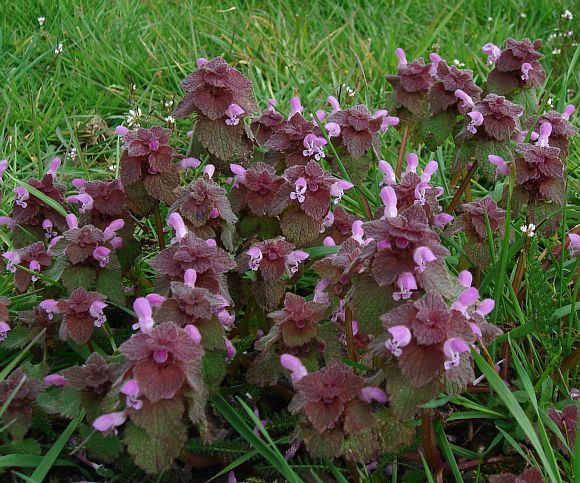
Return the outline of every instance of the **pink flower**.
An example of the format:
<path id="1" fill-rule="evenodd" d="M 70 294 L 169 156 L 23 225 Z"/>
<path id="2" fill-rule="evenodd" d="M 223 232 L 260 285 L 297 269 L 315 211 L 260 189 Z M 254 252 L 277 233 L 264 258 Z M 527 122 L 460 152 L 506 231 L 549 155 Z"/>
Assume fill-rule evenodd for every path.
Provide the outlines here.
<path id="1" fill-rule="evenodd" d="M 125 222 L 123 219 L 117 219 L 113 221 L 104 229 L 103 233 L 105 240 L 109 240 L 113 239 L 116 235 L 116 232 L 124 228 Z"/>
<path id="2" fill-rule="evenodd" d="M 55 300 L 51 299 L 47 299 L 40 302 L 39 307 L 44 310 L 47 314 L 47 316 L 48 320 L 52 320 L 54 316 L 53 314 L 58 312 L 57 306 L 57 302 Z"/>
<path id="3" fill-rule="evenodd" d="M 521 79 L 524 81 L 528 81 L 529 79 L 529 72 L 534 69 L 533 68 L 531 64 L 526 62 L 522 64 L 521 69 L 522 74 Z"/>
<path id="4" fill-rule="evenodd" d="M 405 300 L 410 298 L 413 290 L 417 290 L 417 285 L 416 280 L 413 274 L 409 272 L 403 272 L 398 278 L 397 282 L 398 292 L 393 292 L 393 299 L 397 301 L 402 299 Z"/>
<path id="5" fill-rule="evenodd" d="M 130 379 L 121 387 L 120 392 L 126 396 L 126 405 L 127 409 L 131 408 L 135 410 L 141 409 L 143 405 L 143 401 L 138 398 L 140 394 L 139 387 L 138 383 L 136 379 Z"/>
<path id="6" fill-rule="evenodd" d="M 29 199 L 30 195 L 27 189 L 21 186 L 16 187 L 12 190 L 16 194 L 15 203 L 23 208 L 25 208 L 29 205 L 25 201 Z"/>
<path id="7" fill-rule="evenodd" d="M 45 231 L 45 236 L 47 239 L 51 239 L 55 234 L 53 230 L 53 224 L 49 219 L 45 219 L 42 224 L 42 226 Z"/>
<path id="8" fill-rule="evenodd" d="M 396 178 L 394 170 L 388 162 L 384 160 L 380 160 L 378 164 L 379 170 L 385 174 L 379 185 L 384 185 L 391 186 L 396 184 Z"/>
<path id="9" fill-rule="evenodd" d="M 69 383 L 67 379 L 63 376 L 59 374 L 49 374 L 51 375 L 47 375 L 44 379 L 44 383 L 47 385 L 52 386 L 63 387 L 69 385 Z"/>
<path id="10" fill-rule="evenodd" d="M 475 312 L 484 317 L 487 315 L 491 312 L 492 312 L 495 306 L 495 300 L 491 299 L 484 299 L 478 306 Z"/>
<path id="11" fill-rule="evenodd" d="M 300 114 L 302 113 L 304 109 L 301 104 L 300 98 L 297 96 L 295 96 L 290 99 L 290 112 L 288 118 L 289 119 L 291 119 L 296 113 Z"/>
<path id="12" fill-rule="evenodd" d="M 56 177 L 57 173 L 58 170 L 61 164 L 61 159 L 58 157 L 56 157 L 50 162 L 49 167 L 47 174 L 51 175 L 54 179 Z"/>
<path id="13" fill-rule="evenodd" d="M 260 263 L 263 257 L 263 255 L 261 251 L 258 247 L 251 247 L 246 253 L 250 256 L 249 265 L 250 270 L 254 271 L 258 271 Z"/>
<path id="14" fill-rule="evenodd" d="M 327 131 L 328 136 L 332 138 L 335 137 L 339 137 L 341 133 L 341 129 L 339 124 L 335 122 L 329 122 L 324 126 L 326 131 Z"/>
<path id="15" fill-rule="evenodd" d="M 291 380 L 294 385 L 309 373 L 304 366 L 298 358 L 292 355 L 288 354 L 283 354 L 280 358 L 281 365 L 287 369 L 291 372 Z"/>
<path id="16" fill-rule="evenodd" d="M 237 104 L 233 103 L 226 109 L 225 113 L 228 118 L 225 121 L 226 124 L 230 126 L 239 125 L 240 116 L 245 113 L 244 109 Z"/>
<path id="17" fill-rule="evenodd" d="M 336 243 L 332 237 L 328 236 L 324 238 L 323 242 L 323 246 L 336 246 Z"/>
<path id="18" fill-rule="evenodd" d="M 199 159 L 191 157 L 189 157 L 181 160 L 179 164 L 182 169 L 196 168 L 200 166 L 201 165 L 201 161 Z"/>
<path id="19" fill-rule="evenodd" d="M 543 122 L 540 127 L 540 131 L 538 140 L 537 141 L 536 145 L 540 147 L 548 147 L 549 145 L 549 138 L 552 131 L 552 124 L 548 122 Z"/>
<path id="20" fill-rule="evenodd" d="M 382 404 L 386 403 L 388 400 L 386 393 L 381 389 L 377 387 L 365 387 L 360 391 L 359 395 L 359 399 L 365 402 L 370 403 L 374 400 L 375 401 Z"/>
<path id="21" fill-rule="evenodd" d="M 401 348 L 407 346 L 411 342 L 412 336 L 410 330 L 406 326 L 400 325 L 402 326 L 394 326 L 387 329 L 387 331 L 391 334 L 392 338 L 385 341 L 385 345 L 386 349 L 390 352 L 396 357 L 400 357 L 402 354 Z"/>
<path id="22" fill-rule="evenodd" d="M 206 176 L 211 179 L 213 176 L 215 172 L 215 166 L 212 164 L 208 164 L 204 167 L 203 172 Z"/>
<path id="23" fill-rule="evenodd" d="M 445 370 L 448 370 L 459 365 L 460 361 L 460 353 L 469 351 L 469 347 L 465 341 L 459 338 L 451 338 L 444 343 L 443 350 L 447 358 L 444 364 Z"/>
<path id="24" fill-rule="evenodd" d="M 16 265 L 20 263 L 20 257 L 18 253 L 14 251 L 7 251 L 1 256 L 7 260 L 6 270 L 10 271 L 11 273 L 15 273 L 17 269 L 15 265 Z"/>
<path id="25" fill-rule="evenodd" d="M 89 313 L 94 319 L 94 327 L 101 327 L 106 321 L 106 317 L 103 312 L 103 309 L 107 307 L 107 303 L 97 300 L 91 304 L 89 309 Z"/>
<path id="26" fill-rule="evenodd" d="M 120 125 L 115 127 L 115 133 L 119 136 L 123 137 L 124 136 L 128 133 L 129 129 L 127 127 Z"/>
<path id="27" fill-rule="evenodd" d="M 426 269 L 426 264 L 433 261 L 437 260 L 437 257 L 433 253 L 428 247 L 421 246 L 415 250 L 413 255 L 413 259 L 416 264 L 415 270 L 421 273 Z"/>
<path id="28" fill-rule="evenodd" d="M 109 264 L 110 260 L 109 256 L 111 252 L 111 250 L 103 246 L 97 246 L 92 253 L 93 258 L 99 262 L 99 266 L 103 268 Z"/>
<path id="29" fill-rule="evenodd" d="M 356 241 L 362 246 L 365 246 L 374 240 L 371 238 L 364 239 L 364 235 L 363 222 L 362 220 L 355 220 L 352 225 L 352 238 Z"/>
<path id="30" fill-rule="evenodd" d="M 399 68 L 407 64 L 407 60 L 406 55 L 403 49 L 402 48 L 398 48 L 395 50 L 395 54 L 399 61 L 399 65 L 398 63 Z"/>
<path id="31" fill-rule="evenodd" d="M 229 361 L 233 360 L 235 356 L 236 352 L 236 350 L 231 341 L 226 337 L 224 337 L 224 341 L 226 349 L 226 359 Z"/>
<path id="32" fill-rule="evenodd" d="M 418 158 L 417 154 L 413 153 L 409 153 L 406 158 L 407 166 L 404 174 L 409 173 L 416 173 L 418 165 Z"/>
<path id="33" fill-rule="evenodd" d="M 441 213 L 436 215 L 433 217 L 433 222 L 436 227 L 442 227 L 449 223 L 453 220 L 453 216 L 449 214 L 445 213 Z"/>
<path id="34" fill-rule="evenodd" d="M 476 134 L 477 132 L 477 127 L 481 126 L 482 125 L 484 121 L 484 117 L 483 116 L 480 112 L 476 111 L 472 111 L 467 114 L 467 116 L 471 119 L 467 125 L 466 129 L 472 134 Z"/>
<path id="35" fill-rule="evenodd" d="M 146 295 L 146 297 L 145 297 L 152 307 L 160 307 L 166 299 L 166 298 L 162 296 L 155 293 L 153 293 Z"/>
<path id="36" fill-rule="evenodd" d="M 80 193 L 80 194 L 72 196 L 67 197 L 66 200 L 67 203 L 80 203 L 81 205 L 79 208 L 79 213 L 84 213 L 88 210 L 93 209 L 94 200 L 91 196 L 85 193 Z"/>
<path id="37" fill-rule="evenodd" d="M 468 319 L 471 318 L 467 312 L 467 308 L 468 308 L 476 303 L 479 297 L 479 292 L 475 287 L 470 287 L 463 291 L 459 296 L 456 302 L 454 302 L 451 308 L 460 312 Z"/>
<path id="38" fill-rule="evenodd" d="M 564 110 L 564 111 L 561 116 L 564 120 L 568 121 L 573 113 L 575 112 L 575 106 L 573 105 L 567 105 Z"/>
<path id="39" fill-rule="evenodd" d="M 401 120 L 397 117 L 391 116 L 384 116 L 380 128 L 381 132 L 386 132 L 390 126 L 395 126 L 399 124 Z"/>
<path id="40" fill-rule="evenodd" d="M 333 96 L 328 96 L 327 99 L 328 105 L 329 103 L 332 108 L 332 111 L 331 109 L 330 114 L 334 114 L 336 112 L 341 110 L 338 100 Z"/>
<path id="41" fill-rule="evenodd" d="M 482 52 L 488 57 L 487 62 L 488 65 L 495 64 L 499 58 L 501 54 L 501 49 L 493 43 L 486 43 L 482 48 Z"/>
<path id="42" fill-rule="evenodd" d="M 394 189 L 390 186 L 386 186 L 381 190 L 380 195 L 382 201 L 385 206 L 384 211 L 384 218 L 395 218 L 398 216 L 397 203 L 397 197 Z"/>
<path id="43" fill-rule="evenodd" d="M 201 334 L 196 326 L 192 324 L 187 324 L 184 328 L 187 333 L 193 341 L 193 342 L 197 344 L 201 343 L 202 338 Z"/>
<path id="44" fill-rule="evenodd" d="M 246 169 L 242 166 L 238 164 L 230 164 L 230 169 L 234 175 L 236 175 L 238 182 L 242 183 L 243 185 L 246 181 Z"/>
<path id="45" fill-rule="evenodd" d="M 11 227 L 13 224 L 13 219 L 7 216 L 0 216 L 0 226 L 5 225 L 9 227 Z"/>
<path id="46" fill-rule="evenodd" d="M 67 214 L 66 216 L 66 220 L 68 228 L 71 230 L 78 228 L 78 221 L 75 215 L 73 214 Z"/>
<path id="47" fill-rule="evenodd" d="M 305 193 L 307 189 L 307 182 L 305 178 L 299 176 L 295 182 L 295 191 L 290 193 L 290 199 L 295 200 L 302 204 L 305 200 L 304 192 Z"/>
<path id="48" fill-rule="evenodd" d="M 456 97 L 462 101 L 462 107 L 467 110 L 468 109 L 472 109 L 476 106 L 471 96 L 470 97 L 467 93 L 460 89 L 458 89 L 454 91 L 455 98 Z"/>
<path id="49" fill-rule="evenodd" d="M 287 255 L 285 261 L 286 265 L 290 268 L 291 273 L 296 273 L 299 269 L 299 264 L 308 258 L 309 254 L 301 250 L 294 250 Z"/>
<path id="50" fill-rule="evenodd" d="M 421 181 L 425 183 L 429 183 L 433 175 L 438 169 L 438 162 L 433 160 L 432 160 L 427 163 L 427 164 L 423 170 L 421 177 Z"/>
<path id="51" fill-rule="evenodd" d="M 5 321 L 0 321 L 0 341 L 2 341 L 6 339 L 8 333 L 11 329 L 10 325 Z"/>
<path id="52" fill-rule="evenodd" d="M 332 211 L 329 211 L 323 220 L 322 225 L 320 230 L 320 234 L 324 232 L 326 228 L 330 228 L 333 225 L 334 221 L 334 215 Z"/>
<path id="53" fill-rule="evenodd" d="M 126 413 L 124 412 L 115 412 L 108 414 L 103 415 L 97 418 L 92 424 L 93 428 L 100 432 L 105 432 L 111 430 L 116 434 L 117 432 L 115 428 L 122 425 L 126 421 L 127 417 Z"/>
<path id="54" fill-rule="evenodd" d="M 324 148 L 327 144 L 327 140 L 325 138 L 317 136 L 313 133 L 306 135 L 303 141 L 304 149 L 302 153 L 304 157 L 313 157 L 317 161 L 325 157 Z"/>
<path id="55" fill-rule="evenodd" d="M 569 233 L 568 235 L 570 242 L 569 248 L 570 250 L 570 256 L 574 258 L 579 258 L 580 256 L 580 235 L 572 233 Z"/>
<path id="56" fill-rule="evenodd" d="M 175 236 L 171 240 L 171 244 L 177 243 L 184 238 L 188 231 L 186 227 L 183 219 L 179 213 L 173 212 L 168 216 L 167 220 L 167 224 L 175 230 Z"/>
<path id="57" fill-rule="evenodd" d="M 326 290 L 330 284 L 331 280 L 327 278 L 323 278 L 318 281 L 315 287 L 313 301 L 320 304 L 326 305 L 330 305 L 330 298 L 326 291 Z"/>
<path id="58" fill-rule="evenodd" d="M 8 166 L 8 161 L 6 160 L 0 160 L 0 184 L 2 184 L 3 180 L 3 175 L 6 170 Z"/>
<path id="59" fill-rule="evenodd" d="M 340 180 L 331 185 L 330 191 L 332 197 L 336 197 L 333 204 L 338 204 L 341 200 L 345 190 L 351 189 L 354 185 L 350 182 L 344 180 Z"/>
<path id="60" fill-rule="evenodd" d="M 465 270 L 458 274 L 458 280 L 461 285 L 465 288 L 467 288 L 471 287 L 473 278 L 472 274 L 469 271 Z"/>
<path id="61" fill-rule="evenodd" d="M 504 159 L 499 156 L 495 155 L 488 155 L 488 161 L 492 164 L 496 166 L 496 177 L 500 175 L 507 176 L 510 174 L 510 167 L 508 163 Z"/>
<path id="62" fill-rule="evenodd" d="M 136 299 L 133 305 L 133 308 L 138 318 L 138 322 L 132 326 L 133 330 L 139 329 L 146 334 L 152 331 L 155 322 L 152 317 L 152 310 L 150 302 L 145 298 L 141 297 Z"/>

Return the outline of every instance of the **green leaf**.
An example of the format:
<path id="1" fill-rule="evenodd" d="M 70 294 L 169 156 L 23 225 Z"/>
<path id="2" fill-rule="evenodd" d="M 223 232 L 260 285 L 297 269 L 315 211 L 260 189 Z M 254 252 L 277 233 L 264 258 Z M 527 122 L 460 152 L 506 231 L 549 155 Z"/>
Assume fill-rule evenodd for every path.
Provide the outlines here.
<path id="1" fill-rule="evenodd" d="M 352 284 L 352 303 L 353 317 L 358 323 L 362 333 L 377 335 L 383 332 L 383 326 L 380 317 L 391 310 L 396 305 L 392 298 L 392 292 L 391 288 L 385 287 L 379 287 L 372 277 L 366 274 L 360 274 L 353 277 Z"/>
<path id="2" fill-rule="evenodd" d="M 206 352 L 203 357 L 202 362 L 202 369 L 203 379 L 211 393 L 218 390 L 221 383 L 226 374 L 226 370 L 227 366 L 226 361 L 226 355 L 225 351 L 213 351 L 211 352 Z"/>
<path id="3" fill-rule="evenodd" d="M 71 419 L 75 417 L 78 414 L 81 400 L 79 391 L 69 385 L 61 388 L 49 388 L 44 392 L 38 395 L 37 400 L 38 405 L 46 412 L 49 414 L 57 414 L 63 417 Z"/>
<path id="4" fill-rule="evenodd" d="M 434 116 L 424 118 L 419 122 L 417 127 L 419 139 L 423 142 L 430 151 L 436 151 L 437 147 L 441 146 L 452 133 L 456 122 L 456 115 L 452 112 L 443 112 Z"/>
<path id="5" fill-rule="evenodd" d="M 69 293 L 80 287 L 81 287 L 87 290 L 92 290 L 96 281 L 97 273 L 95 269 L 91 267 L 75 266 L 68 266 L 63 272 L 61 278 L 62 283 L 68 291 Z"/>
<path id="6" fill-rule="evenodd" d="M 84 445 L 89 453 L 90 457 L 107 463 L 111 463 L 117 460 L 117 459 L 124 450 L 124 446 L 119 437 L 111 435 L 104 435 L 95 431 L 94 429 L 86 425 L 81 425 L 79 431 L 82 437 L 85 441 Z"/>
<path id="7" fill-rule="evenodd" d="M 2 343 L 3 347 L 7 349 L 18 349 L 24 346 L 30 339 L 30 331 L 25 327 L 20 325 L 14 327 L 8 332 L 8 336 L 6 338 Z"/>
<path id="8" fill-rule="evenodd" d="M 107 299 L 119 304 L 124 304 L 123 287 L 121 273 L 119 269 L 107 268 L 106 269 L 100 270 L 96 282 L 96 291 L 97 291 L 107 296 Z"/>
<path id="9" fill-rule="evenodd" d="M 282 231 L 287 240 L 300 247 L 310 244 L 319 237 L 319 223 L 315 220 L 302 212 L 286 212 L 283 216 L 281 224 Z"/>

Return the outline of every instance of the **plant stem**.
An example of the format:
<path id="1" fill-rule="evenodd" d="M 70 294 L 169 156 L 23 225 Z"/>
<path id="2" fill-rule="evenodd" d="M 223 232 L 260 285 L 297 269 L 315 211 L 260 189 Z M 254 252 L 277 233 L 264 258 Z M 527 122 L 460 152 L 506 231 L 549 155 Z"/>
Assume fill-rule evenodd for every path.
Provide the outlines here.
<path id="1" fill-rule="evenodd" d="M 403 134 L 401 145 L 399 151 L 396 169 L 396 175 L 398 178 L 401 176 L 403 164 L 404 155 L 409 135 L 409 126 L 410 125 L 406 124 Z"/>
<path id="2" fill-rule="evenodd" d="M 468 186 L 470 182 L 472 177 L 476 170 L 478 165 L 478 161 L 476 159 L 473 163 L 470 169 L 463 180 L 460 186 L 455 194 L 446 211 L 448 213 L 454 211 L 457 206 L 462 195 Z"/>
<path id="3" fill-rule="evenodd" d="M 156 229 L 160 250 L 166 249 L 165 248 L 165 243 L 163 229 L 163 225 L 161 219 L 160 211 L 159 208 L 159 204 L 157 204 L 154 211 L 154 215 L 155 219 Z"/>
<path id="4" fill-rule="evenodd" d="M 345 332 L 347 344 L 347 349 L 349 356 L 351 360 L 358 361 L 358 358 L 354 342 L 354 337 L 352 321 L 352 311 L 349 307 L 345 307 Z"/>
<path id="5" fill-rule="evenodd" d="M 440 457 L 435 436 L 433 422 L 433 414 L 432 410 L 425 410 L 421 416 L 421 431 L 422 443 L 425 453 L 425 457 L 430 468 L 435 472 L 436 472 L 443 467 L 443 463 Z"/>

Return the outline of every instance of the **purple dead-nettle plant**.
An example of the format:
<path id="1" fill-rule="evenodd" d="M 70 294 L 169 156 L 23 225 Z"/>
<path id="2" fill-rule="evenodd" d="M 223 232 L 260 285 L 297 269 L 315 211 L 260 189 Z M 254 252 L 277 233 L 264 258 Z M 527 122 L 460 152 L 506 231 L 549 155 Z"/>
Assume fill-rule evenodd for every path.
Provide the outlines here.
<path id="1" fill-rule="evenodd" d="M 85 397 L 95 400 L 102 399 L 107 394 L 123 371 L 123 367 L 118 364 L 114 364 L 106 361 L 102 356 L 95 352 L 91 354 L 83 365 L 72 367 L 63 371 L 61 376 L 64 380 L 57 380 L 58 385 L 69 385 L 80 391 Z"/>
<path id="2" fill-rule="evenodd" d="M 268 102 L 268 107 L 262 113 L 260 116 L 253 119 L 251 125 L 251 129 L 257 141 L 260 145 L 265 145 L 275 131 L 285 123 L 286 119 L 284 115 L 275 110 L 277 103 L 275 99 L 270 99 Z"/>
<path id="3" fill-rule="evenodd" d="M 307 373 L 304 367 L 300 367 L 300 361 L 292 358 L 285 354 L 281 363 L 291 371 L 295 387 L 297 392 L 289 406 L 291 413 L 300 413 L 304 416 L 300 423 L 299 429 L 311 454 L 326 457 L 335 457 L 342 456 L 351 459 L 367 461 L 376 451 L 376 435 L 373 430 L 376 424 L 372 409 L 373 402 L 380 404 L 387 402 L 386 394 L 379 387 L 367 387 L 364 380 L 349 367 L 341 363 L 334 363 L 316 372 Z M 343 442 L 352 438 L 352 445 L 356 445 L 356 451 L 343 451 Z"/>
<path id="4" fill-rule="evenodd" d="M 509 94 L 519 88 L 530 88 L 539 87 L 546 80 L 546 75 L 539 61 L 544 55 L 537 51 L 542 47 L 542 43 L 539 39 L 533 42 L 528 39 L 518 41 L 509 37 L 503 50 L 492 44 L 486 44 L 484 51 L 488 56 L 488 60 L 495 64 L 495 68 L 489 75 L 487 80 L 489 88 L 501 94 Z"/>
<path id="5" fill-rule="evenodd" d="M 271 211 L 272 204 L 274 197 L 284 182 L 284 179 L 276 174 L 274 168 L 264 163 L 257 162 L 251 164 L 247 169 L 237 164 L 231 164 L 230 169 L 235 176 L 236 184 L 230 196 L 232 200 L 233 205 L 237 211 L 248 208 L 253 215 L 260 216 L 268 215 Z"/>
<path id="6" fill-rule="evenodd" d="M 30 285 L 38 280 L 38 276 L 15 266 L 19 265 L 37 273 L 42 272 L 45 268 L 50 266 L 52 262 L 51 257 L 47 252 L 44 243 L 40 241 L 26 247 L 5 252 L 2 256 L 6 262 L 6 269 L 14 274 L 15 285 L 18 291 L 22 293 L 26 291 Z"/>
<path id="7" fill-rule="evenodd" d="M 548 140 L 549 146 L 560 148 L 560 159 L 564 162 L 568 154 L 569 144 L 570 137 L 574 136 L 578 133 L 578 129 L 570 123 L 570 118 L 575 111 L 575 107 L 572 105 L 565 106 L 564 113 L 553 111 L 546 112 L 538 117 L 534 116 L 530 117 L 525 123 L 526 128 L 533 128 L 531 140 L 536 142 L 540 135 L 541 126 L 545 123 L 550 123 L 552 128 L 549 135 Z M 528 130 L 523 130 L 523 138 L 517 141 L 524 142 Z"/>
<path id="8" fill-rule="evenodd" d="M 291 276 L 298 271 L 299 264 L 308 258 L 308 254 L 300 250 L 295 250 L 295 246 L 281 237 L 274 239 L 259 242 L 251 246 L 239 259 L 239 265 L 242 271 L 250 270 L 259 272 L 261 276 L 264 280 L 273 282 L 279 280 L 287 273 Z"/>
<path id="9" fill-rule="evenodd" d="M 478 102 L 474 102 L 467 94 L 461 91 L 456 91 L 455 95 L 470 109 L 466 116 L 464 132 L 460 135 L 467 138 L 472 137 L 478 140 L 487 140 L 503 142 L 508 141 L 515 132 L 520 129 L 520 118 L 524 111 L 522 107 L 510 101 L 504 97 L 493 94 L 488 94 L 485 98 Z"/>
<path id="10" fill-rule="evenodd" d="M 170 211 L 180 214 L 183 220 L 187 222 L 192 233 L 201 238 L 214 238 L 216 235 L 216 231 L 223 223 L 236 224 L 237 218 L 232 209 L 226 190 L 210 179 L 199 178 L 193 181 L 188 187 L 184 188 L 178 196 L 175 202 L 171 207 Z"/>
<path id="11" fill-rule="evenodd" d="M 10 300 L 6 297 L 0 297 L 0 342 L 6 339 L 8 333 L 11 329 L 9 323 L 9 319 L 10 319 L 8 306 L 10 305 Z"/>
<path id="12" fill-rule="evenodd" d="M 436 81 L 429 93 L 429 99 L 433 114 L 438 114 L 442 112 L 451 112 L 466 115 L 470 108 L 454 94 L 458 89 L 468 95 L 472 102 L 479 101 L 482 90 L 476 85 L 473 79 L 473 74 L 472 70 L 460 69 L 454 66 L 449 66 L 446 61 L 441 60 L 437 63 L 436 72 Z"/>
<path id="13" fill-rule="evenodd" d="M 404 108 L 415 116 L 419 116 L 425 113 L 428 107 L 428 97 L 429 91 L 437 80 L 436 73 L 436 65 L 432 64 L 426 64 L 422 58 L 416 59 L 411 62 L 407 61 L 405 52 L 401 48 L 397 48 L 395 53 L 399 61 L 398 71 L 397 75 L 387 75 L 385 79 L 393 86 L 396 104 Z"/>

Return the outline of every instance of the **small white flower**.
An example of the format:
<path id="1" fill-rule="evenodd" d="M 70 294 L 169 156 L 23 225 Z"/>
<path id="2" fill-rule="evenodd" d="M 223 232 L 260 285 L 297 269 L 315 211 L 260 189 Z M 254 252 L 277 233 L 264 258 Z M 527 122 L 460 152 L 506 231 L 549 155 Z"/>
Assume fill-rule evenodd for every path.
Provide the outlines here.
<path id="1" fill-rule="evenodd" d="M 354 97 L 356 93 L 356 91 L 350 87 L 348 85 L 346 88 L 347 95 L 350 97 Z"/>
<path id="2" fill-rule="evenodd" d="M 75 161 L 77 159 L 78 155 L 77 150 L 74 148 L 72 148 L 69 153 L 69 156 L 71 160 Z"/>
<path id="3" fill-rule="evenodd" d="M 520 227 L 521 230 L 524 235 L 531 238 L 531 237 L 535 236 L 535 233 L 536 225 L 531 223 L 529 225 L 525 225 L 525 224 Z"/>
<path id="4" fill-rule="evenodd" d="M 108 169 L 113 172 L 116 171 L 116 167 L 115 164 L 112 164 L 108 166 Z"/>
<path id="5" fill-rule="evenodd" d="M 133 84 L 130 84 L 130 90 L 135 91 L 137 89 L 137 85 L 135 83 L 131 83 Z"/>
<path id="6" fill-rule="evenodd" d="M 460 62 L 458 59 L 454 59 L 453 62 L 455 66 L 460 67 L 464 67 L 465 65 L 465 63 Z"/>
<path id="7" fill-rule="evenodd" d="M 548 105 L 551 107 L 553 107 L 553 98 L 550 97 L 547 102 L 547 106 Z"/>
<path id="8" fill-rule="evenodd" d="M 548 39 L 550 40 L 554 40 L 557 36 L 557 34 L 555 33 L 551 33 L 550 35 L 549 33 Z"/>
<path id="9" fill-rule="evenodd" d="M 169 124 L 174 124 L 176 120 L 175 119 L 173 116 L 170 115 L 166 117 L 165 116 L 164 121 Z"/>
<path id="10" fill-rule="evenodd" d="M 45 20 L 46 20 L 44 16 L 41 16 L 37 18 L 37 20 L 40 26 L 43 26 L 45 22 Z"/>
<path id="11" fill-rule="evenodd" d="M 487 22 L 491 22 L 493 21 L 493 17 L 489 16 L 488 18 L 487 16 Z"/>
<path id="12" fill-rule="evenodd" d="M 173 105 L 174 101 L 171 99 L 167 100 L 165 100 L 164 103 L 164 107 L 167 108 L 171 107 Z"/>
<path id="13" fill-rule="evenodd" d="M 521 12 L 520 15 L 520 17 L 525 19 L 526 17 L 527 19 L 527 14 L 525 12 Z"/>
<path id="14" fill-rule="evenodd" d="M 569 20 L 571 20 L 574 18 L 572 12 L 566 9 L 563 13 L 562 12 L 561 18 Z"/>
<path id="15" fill-rule="evenodd" d="M 552 52 L 553 55 L 560 55 L 561 53 L 561 49 L 559 48 L 555 48 L 557 49 L 553 49 Z"/>
<path id="16" fill-rule="evenodd" d="M 63 44 L 61 43 L 60 42 L 56 48 L 55 47 L 54 54 L 57 55 L 57 56 L 63 52 Z"/>
<path id="17" fill-rule="evenodd" d="M 573 35 L 573 31 L 568 31 L 566 35 L 569 37 L 572 37 Z"/>
<path id="18" fill-rule="evenodd" d="M 140 108 L 135 109 L 137 110 L 129 110 L 129 112 L 127 116 L 126 115 L 126 120 L 130 128 L 131 127 L 139 127 L 139 121 L 142 115 L 142 112 Z"/>

